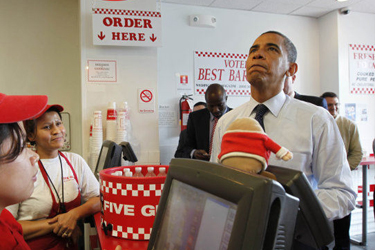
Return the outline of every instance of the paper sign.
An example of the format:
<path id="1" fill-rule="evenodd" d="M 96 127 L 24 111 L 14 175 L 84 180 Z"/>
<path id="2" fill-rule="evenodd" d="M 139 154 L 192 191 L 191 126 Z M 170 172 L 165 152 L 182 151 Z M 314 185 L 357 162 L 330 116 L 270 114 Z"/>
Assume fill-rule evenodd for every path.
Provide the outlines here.
<path id="1" fill-rule="evenodd" d="M 88 73 L 88 82 L 100 82 L 117 83 L 117 61 L 113 60 L 89 60 L 87 61 Z"/>
<path id="2" fill-rule="evenodd" d="M 185 73 L 185 74 L 176 73 L 175 77 L 176 81 L 177 91 L 181 96 L 184 95 L 193 95 L 194 91 L 193 90 L 193 82 L 190 78 L 188 74 Z"/>
<path id="3" fill-rule="evenodd" d="M 349 56 L 350 78 L 350 93 L 355 94 L 375 94 L 375 47 L 367 45 L 349 44 Z"/>
<path id="4" fill-rule="evenodd" d="M 164 127 L 173 127 L 177 125 L 177 116 L 175 111 L 174 108 L 167 104 L 161 104 L 160 103 L 158 112 L 159 114 L 159 126 Z"/>
<path id="5" fill-rule="evenodd" d="M 246 64 L 247 54 L 224 53 L 208 52 L 194 51 L 194 76 L 195 94 L 204 95 L 205 91 L 210 84 L 215 83 L 219 83 L 225 88 L 227 95 L 236 96 L 250 96 L 250 85 L 246 79 Z"/>
<path id="6" fill-rule="evenodd" d="M 138 89 L 138 102 L 139 112 L 142 113 L 154 113 L 155 111 L 155 99 L 153 91 L 153 89 Z"/>
<path id="7" fill-rule="evenodd" d="M 129 46 L 153 46 L 151 47 L 161 46 L 161 12 L 151 11 L 132 10 L 112 9 L 107 9 L 97 8 L 93 10 L 93 45 L 106 45 Z"/>

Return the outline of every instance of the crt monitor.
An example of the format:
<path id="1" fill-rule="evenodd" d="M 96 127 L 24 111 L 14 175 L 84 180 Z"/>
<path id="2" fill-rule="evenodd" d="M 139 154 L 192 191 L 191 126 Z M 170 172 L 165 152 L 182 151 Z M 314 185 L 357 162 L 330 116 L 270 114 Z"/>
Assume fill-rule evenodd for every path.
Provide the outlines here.
<path id="1" fill-rule="evenodd" d="M 96 177 L 98 177 L 101 170 L 121 165 L 121 156 L 122 150 L 121 146 L 120 146 L 114 142 L 109 140 L 105 140 L 102 145 L 98 159 L 95 171 Z"/>
<path id="2" fill-rule="evenodd" d="M 298 199 L 286 194 L 284 188 L 276 181 L 257 175 L 250 175 L 244 172 L 218 164 L 203 161 L 187 159 L 172 159 L 170 165 L 155 219 L 149 243 L 148 250 L 183 249 L 208 250 L 214 249 L 229 250 L 290 249 L 293 236 L 295 222 L 298 205 Z"/>
<path id="3" fill-rule="evenodd" d="M 298 242 L 311 247 L 319 249 L 321 247 L 330 244 L 334 239 L 333 234 L 326 216 L 323 209 L 320 204 L 305 175 L 303 172 L 291 169 L 269 165 L 266 170 L 272 173 L 276 176 L 278 182 L 285 188 L 286 192 L 300 199 L 299 209 L 296 222 L 294 240 L 296 241 L 294 245 L 302 246 Z M 298 247 L 294 247 L 295 250 Z"/>

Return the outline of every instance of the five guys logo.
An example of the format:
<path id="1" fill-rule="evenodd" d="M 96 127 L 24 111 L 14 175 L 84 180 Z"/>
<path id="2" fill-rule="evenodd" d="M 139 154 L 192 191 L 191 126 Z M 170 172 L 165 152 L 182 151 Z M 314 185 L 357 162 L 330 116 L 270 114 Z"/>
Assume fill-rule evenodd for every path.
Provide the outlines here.
<path id="1" fill-rule="evenodd" d="M 122 214 L 126 216 L 135 216 L 135 210 L 136 210 L 134 205 L 122 204 L 117 204 L 117 203 L 104 200 L 104 211 L 109 211 L 107 212 L 118 214 L 118 215 Z M 142 215 L 146 217 L 155 216 L 158 205 L 155 206 L 151 205 L 145 205 L 141 207 L 140 211 Z"/>

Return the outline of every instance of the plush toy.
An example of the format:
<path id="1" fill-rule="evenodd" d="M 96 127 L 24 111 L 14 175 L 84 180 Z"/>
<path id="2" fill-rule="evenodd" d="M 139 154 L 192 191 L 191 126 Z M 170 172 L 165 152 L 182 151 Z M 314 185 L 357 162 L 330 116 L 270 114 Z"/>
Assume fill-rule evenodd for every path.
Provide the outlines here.
<path id="1" fill-rule="evenodd" d="M 219 158 L 219 162 L 225 165 L 240 169 L 250 173 L 257 174 L 262 172 L 266 169 L 271 152 L 275 153 L 277 158 L 286 161 L 290 160 L 293 155 L 289 150 L 279 145 L 269 138 L 260 125 L 255 119 L 248 117 L 243 118 L 239 118 L 229 125 L 222 139 L 221 152 L 218 157 Z"/>

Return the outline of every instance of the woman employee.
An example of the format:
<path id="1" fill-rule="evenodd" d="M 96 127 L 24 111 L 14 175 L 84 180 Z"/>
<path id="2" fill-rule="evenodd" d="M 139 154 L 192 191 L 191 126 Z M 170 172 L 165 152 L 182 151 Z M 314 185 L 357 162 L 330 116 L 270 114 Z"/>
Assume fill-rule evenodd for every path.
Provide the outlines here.
<path id="1" fill-rule="evenodd" d="M 36 181 L 37 169 L 35 164 L 39 158 L 36 153 L 25 147 L 25 134 L 21 126 L 17 122 L 27 119 L 31 119 L 40 113 L 47 104 L 47 96 L 10 96 L 0 93 L 0 249 L 29 249 L 22 235 L 22 229 L 20 225 L 10 213 L 4 207 L 18 203 L 28 198 L 34 190 L 34 182 Z"/>
<path id="2" fill-rule="evenodd" d="M 37 180 L 34 191 L 30 198 L 16 205 L 9 207 L 9 209 L 22 226 L 25 238 L 31 249 L 77 249 L 76 241 L 81 234 L 76 221 L 100 211 L 99 189 L 99 185 L 91 170 L 83 158 L 76 154 L 58 151 L 63 147 L 65 135 L 65 129 L 62 121 L 60 112 L 63 111 L 63 107 L 59 105 L 47 105 L 44 111 L 37 119 L 26 121 L 25 126 L 28 141 L 36 146 L 36 150 L 40 157 L 38 164 L 39 171 L 37 176 Z"/>

